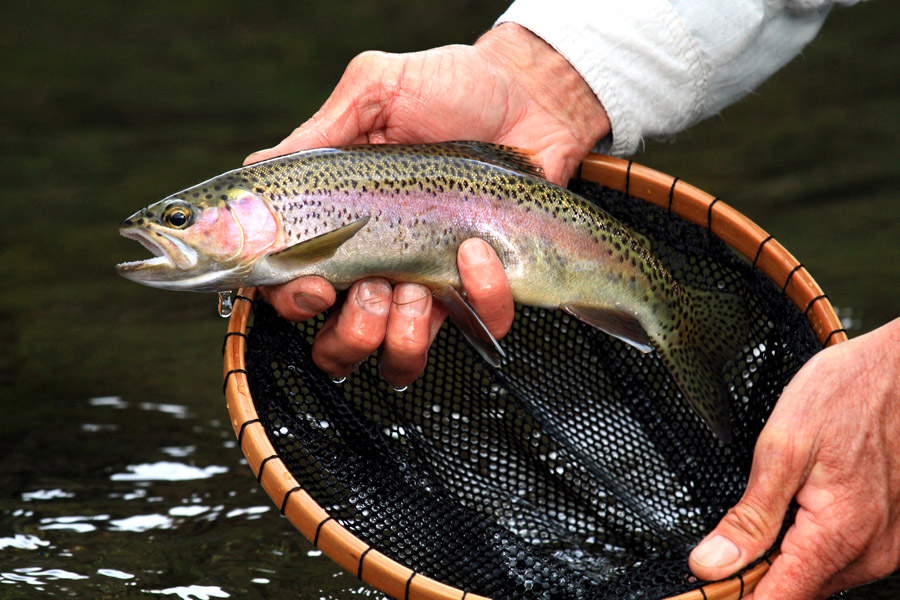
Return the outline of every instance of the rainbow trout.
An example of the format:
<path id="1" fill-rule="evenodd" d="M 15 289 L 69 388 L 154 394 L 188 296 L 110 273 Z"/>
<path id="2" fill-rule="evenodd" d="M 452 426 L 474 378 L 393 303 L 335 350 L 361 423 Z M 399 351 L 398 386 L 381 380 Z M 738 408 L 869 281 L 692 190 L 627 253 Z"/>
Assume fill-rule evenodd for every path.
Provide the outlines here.
<path id="1" fill-rule="evenodd" d="M 367 276 L 380 276 L 396 282 L 416 282 L 429 287 L 447 305 L 452 319 L 491 364 L 498 365 L 502 351 L 457 290 L 462 290 L 456 263 L 457 248 L 465 239 L 476 236 L 492 244 L 504 267 L 517 303 L 561 310 L 646 352 L 656 349 L 688 402 L 723 441 L 731 438 L 729 404 L 722 369 L 735 349 L 744 316 L 742 303 L 733 295 L 691 290 L 679 285 L 636 235 L 613 217 L 571 192 L 544 179 L 525 151 L 470 141 L 417 146 L 373 145 L 308 150 L 233 170 L 157 202 L 125 219 L 120 233 L 141 243 L 157 257 L 118 265 L 120 275 L 146 285 L 173 290 L 224 291 L 240 287 L 276 284 L 307 275 L 320 275 L 340 290 Z"/>

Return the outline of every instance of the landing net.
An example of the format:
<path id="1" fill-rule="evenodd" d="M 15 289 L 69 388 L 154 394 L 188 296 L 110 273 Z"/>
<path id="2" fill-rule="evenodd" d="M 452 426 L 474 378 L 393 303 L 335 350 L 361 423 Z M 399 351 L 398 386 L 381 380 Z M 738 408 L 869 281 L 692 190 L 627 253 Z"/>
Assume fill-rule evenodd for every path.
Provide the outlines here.
<path id="1" fill-rule="evenodd" d="M 827 299 L 800 265 L 774 240 L 723 204 L 686 184 L 644 168 L 605 157 L 592 157 L 571 187 L 640 233 L 679 282 L 697 289 L 729 292 L 744 298 L 752 320 L 742 349 L 726 366 L 734 434 L 732 444 L 722 444 L 687 405 L 656 353 L 645 354 L 559 311 L 518 306 L 512 330 L 501 342 L 509 358 L 500 369 L 489 368 L 451 325 L 442 328 L 431 350 L 426 372 L 403 393 L 381 380 L 374 357 L 339 385 L 312 364 L 309 348 L 322 319 L 298 324 L 285 321 L 248 290 L 241 291 L 226 342 L 226 388 L 234 427 L 251 467 L 278 507 L 305 535 L 343 567 L 395 598 L 594 599 L 625 598 L 736 598 L 746 594 L 768 566 L 768 556 L 730 580 L 710 585 L 691 577 L 687 555 L 740 497 L 748 479 L 754 444 L 784 386 L 814 352 L 845 337 Z"/>

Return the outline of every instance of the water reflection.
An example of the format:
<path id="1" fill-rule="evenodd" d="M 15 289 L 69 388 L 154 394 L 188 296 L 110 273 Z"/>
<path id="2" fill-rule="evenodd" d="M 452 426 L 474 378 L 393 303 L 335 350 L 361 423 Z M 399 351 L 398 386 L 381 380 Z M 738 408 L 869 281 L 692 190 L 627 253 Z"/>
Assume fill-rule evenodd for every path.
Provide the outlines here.
<path id="1" fill-rule="evenodd" d="M 83 449 L 97 442 L 106 459 L 79 467 L 77 480 L 49 476 L 8 498 L 0 497 L 0 593 L 3 598 L 29 598 L 35 595 L 93 597 L 138 594 L 191 599 L 275 597 L 323 598 L 382 597 L 342 571 L 308 543 L 286 520 L 278 517 L 277 510 L 254 479 L 234 441 L 229 424 L 174 402 L 136 401 L 114 396 L 87 398 L 81 421 L 70 425 L 80 433 Z M 155 439 L 153 444 L 135 447 L 138 442 Z M 310 581 L 325 582 L 313 587 Z"/>
<path id="2" fill-rule="evenodd" d="M 115 569 L 98 569 L 97 574 L 117 579 L 125 580 L 134 579 L 134 574 L 126 573 Z"/>
<path id="3" fill-rule="evenodd" d="M 27 584 L 31 586 L 36 590 L 41 591 L 45 589 L 46 583 L 61 580 L 70 580 L 87 579 L 87 576 L 74 573 L 60 569 L 55 569 L 43 570 L 39 567 L 27 567 L 23 568 L 15 569 L 11 572 L 0 573 L 0 582 L 5 583 L 14 583 L 19 582 Z"/>
<path id="4" fill-rule="evenodd" d="M 227 472 L 228 468 L 221 466 L 214 466 L 200 467 L 176 462 L 162 461 L 160 462 L 134 465 L 130 465 L 125 468 L 130 472 L 112 474 L 110 479 L 114 481 L 183 481 L 203 479 L 207 479 L 216 475 Z"/>
<path id="5" fill-rule="evenodd" d="M 74 494 L 57 488 L 58 489 L 42 490 L 38 490 L 31 492 L 26 492 L 22 494 L 22 500 L 26 502 L 38 500 L 50 500 L 60 498 L 70 498 L 74 496 Z"/>
<path id="6" fill-rule="evenodd" d="M 82 533 L 92 532 L 98 528 L 91 522 L 106 521 L 110 519 L 109 515 L 95 515 L 93 516 L 70 516 L 50 517 L 41 519 L 41 526 L 38 528 L 43 531 L 54 530 L 67 530 Z"/>
<path id="7" fill-rule="evenodd" d="M 0 551 L 9 548 L 24 550 L 36 550 L 44 546 L 48 546 L 50 542 L 39 538 L 33 535 L 17 534 L 14 537 L 0 538 Z"/>
<path id="8" fill-rule="evenodd" d="M 228 598 L 232 596 L 217 586 L 203 586 L 194 585 L 190 586 L 182 586 L 160 590 L 147 590 L 148 593 L 166 595 L 173 595 L 186 600 L 208 600 L 212 598 Z"/>

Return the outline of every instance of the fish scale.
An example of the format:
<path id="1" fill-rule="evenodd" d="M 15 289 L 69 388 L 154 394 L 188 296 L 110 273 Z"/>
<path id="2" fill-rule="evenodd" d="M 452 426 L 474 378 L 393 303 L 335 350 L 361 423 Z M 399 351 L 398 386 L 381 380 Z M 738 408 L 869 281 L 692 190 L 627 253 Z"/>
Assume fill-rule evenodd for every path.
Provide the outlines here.
<path id="1" fill-rule="evenodd" d="M 682 288 L 639 238 L 613 217 L 572 192 L 546 181 L 525 151 L 471 141 L 425 145 L 368 145 L 310 150 L 243 167 L 224 174 L 155 203 L 122 223 L 122 234 L 139 240 L 158 256 L 153 260 L 119 265 L 120 273 L 141 283 L 172 289 L 219 291 L 243 286 L 276 284 L 310 274 L 323 277 L 340 289 L 364 277 L 377 276 L 427 285 L 449 306 L 455 321 L 487 359 L 497 363 L 496 342 L 457 292 L 462 288 L 455 257 L 461 242 L 477 236 L 492 245 L 503 265 L 517 303 L 560 309 L 645 351 L 657 350 L 685 397 L 721 439 L 730 439 L 729 410 L 722 370 L 744 329 L 742 303 L 732 295 Z"/>

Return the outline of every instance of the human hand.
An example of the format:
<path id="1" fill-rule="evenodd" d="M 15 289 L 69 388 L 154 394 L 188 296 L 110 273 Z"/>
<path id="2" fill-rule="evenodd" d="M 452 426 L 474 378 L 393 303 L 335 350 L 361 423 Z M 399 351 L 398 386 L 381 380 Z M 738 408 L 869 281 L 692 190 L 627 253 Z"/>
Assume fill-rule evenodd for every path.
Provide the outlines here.
<path id="1" fill-rule="evenodd" d="M 611 131 L 605 111 L 587 84 L 565 59 L 542 40 L 516 24 L 508 23 L 490 30 L 472 46 L 454 45 L 408 54 L 365 52 L 351 61 L 338 85 L 319 111 L 276 146 L 254 153 L 245 162 L 250 163 L 309 148 L 362 143 L 427 143 L 462 139 L 497 143 L 524 148 L 535 153 L 550 181 L 564 185 L 595 143 Z"/>
<path id="2" fill-rule="evenodd" d="M 255 153 L 244 162 L 250 163 L 308 148 L 359 143 L 423 143 L 461 139 L 485 141 L 521 147 L 534 151 L 549 180 L 564 184 L 596 142 L 609 132 L 608 118 L 591 90 L 566 60 L 543 41 L 518 25 L 504 24 L 485 34 L 474 46 L 448 46 L 417 53 L 396 55 L 368 51 L 352 61 L 329 99 L 316 114 L 275 147 Z M 316 364 L 333 377 L 345 376 L 379 346 L 381 374 L 395 387 L 407 386 L 423 371 L 428 348 L 446 313 L 424 287 L 401 283 L 392 290 L 385 280 L 366 280 L 351 287 L 339 313 L 332 315 L 318 334 L 312 350 Z M 513 313 L 512 297 L 500 261 L 487 244 L 470 241 L 459 249 L 458 266 L 467 296 L 494 336 L 500 338 L 510 329 Z M 264 297 L 286 318 L 304 321 L 331 306 L 337 297 L 331 285 L 319 278 L 307 277 L 261 291 Z"/>
<path id="3" fill-rule="evenodd" d="M 428 349 L 446 315 L 444 308 L 434 301 L 429 288 L 416 284 L 398 284 L 393 289 L 385 279 L 370 278 L 355 283 L 349 290 L 340 311 L 334 311 L 319 331 L 312 349 L 313 361 L 325 372 L 336 378 L 347 376 L 375 350 L 382 347 L 379 366 L 382 376 L 396 388 L 403 388 L 416 379 L 424 369 Z M 490 245 L 474 237 L 462 243 L 458 253 L 457 265 L 468 300 L 495 338 L 503 337 L 511 325 L 513 316 L 513 300 L 503 267 Z M 312 317 L 334 304 L 336 296 L 334 288 L 320 277 L 305 277 L 281 285 L 261 288 L 262 295 L 286 318 L 300 322 Z"/>
<path id="4" fill-rule="evenodd" d="M 690 567 L 699 578 L 710 580 L 728 577 L 754 560 L 774 543 L 792 498 L 799 504 L 799 512 L 781 544 L 781 551 L 749 597 L 753 600 L 813 600 L 888 575 L 900 565 L 900 387 L 900 318 L 859 338 L 825 349 L 810 360 L 786 387 L 757 442 L 748 486 L 742 498 L 691 554 Z"/>

